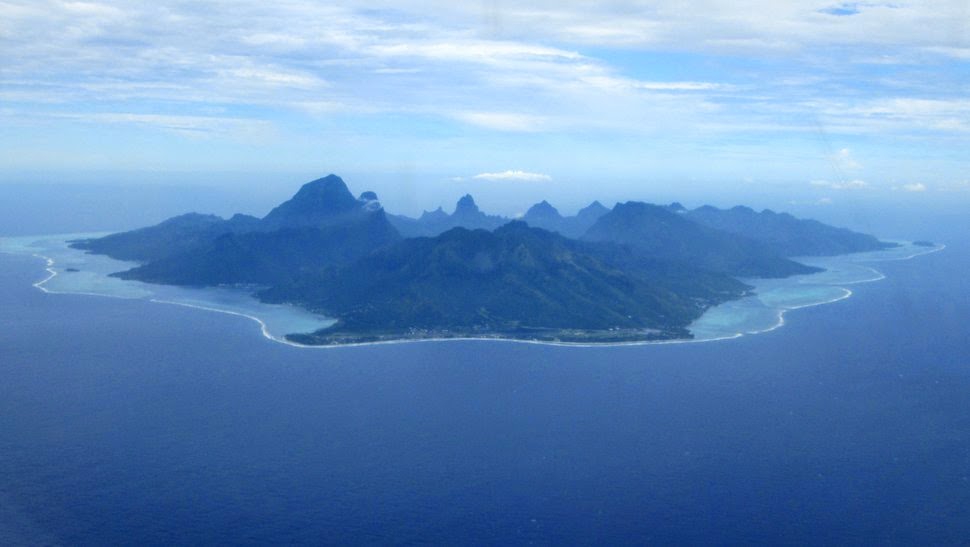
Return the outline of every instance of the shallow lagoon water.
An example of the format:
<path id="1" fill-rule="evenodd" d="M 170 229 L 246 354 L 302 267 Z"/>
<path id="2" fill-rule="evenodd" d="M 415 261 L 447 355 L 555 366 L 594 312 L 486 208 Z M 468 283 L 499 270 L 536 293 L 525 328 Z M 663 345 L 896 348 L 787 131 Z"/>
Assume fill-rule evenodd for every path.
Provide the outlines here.
<path id="1" fill-rule="evenodd" d="M 158 303 L 175 304 L 248 317 L 260 323 L 263 335 L 276 341 L 287 343 L 284 335 L 313 332 L 333 324 L 335 320 L 294 306 L 267 304 L 257 301 L 247 289 L 225 287 L 207 288 L 172 287 L 118 279 L 107 275 L 135 267 L 136 263 L 116 260 L 70 248 L 68 241 L 99 236 L 105 234 L 62 234 L 45 236 L 30 236 L 0 239 L 0 252 L 37 255 L 47 259 L 49 276 L 35 285 L 47 292 L 97 295 L 122 298 L 145 299 Z M 754 288 L 753 295 L 712 307 L 689 327 L 697 342 L 729 338 L 769 331 L 784 325 L 785 311 L 835 302 L 853 295 L 848 286 L 884 279 L 884 275 L 874 267 L 878 262 L 902 260 L 941 250 L 945 246 L 923 247 L 900 241 L 898 248 L 830 257 L 799 257 L 797 261 L 826 269 L 822 273 L 779 279 L 743 279 Z"/>
<path id="2" fill-rule="evenodd" d="M 81 233 L 55 235 L 0 238 L 0 252 L 33 255 L 46 259 L 49 276 L 35 284 L 38 288 L 51 293 L 82 294 L 131 299 L 144 299 L 159 303 L 180 305 L 248 317 L 260 323 L 263 335 L 277 341 L 284 342 L 286 334 L 312 332 L 333 324 L 334 320 L 294 306 L 261 303 L 248 290 L 227 287 L 205 288 L 179 287 L 150 284 L 110 277 L 109 274 L 130 269 L 138 264 L 89 253 L 68 247 L 72 240 L 106 235 Z"/>
<path id="3" fill-rule="evenodd" d="M 917 246 L 910 242 L 898 241 L 899 247 L 884 250 L 827 257 L 795 257 L 795 261 L 825 269 L 820 273 L 795 276 L 783 279 L 741 279 L 754 288 L 752 295 L 711 308 L 689 327 L 697 341 L 736 337 L 746 334 L 755 334 L 772 330 L 784 325 L 784 314 L 792 310 L 837 302 L 853 295 L 850 286 L 878 281 L 886 278 L 875 266 L 880 262 L 906 260 L 944 249 L 944 244 L 931 247 Z"/>

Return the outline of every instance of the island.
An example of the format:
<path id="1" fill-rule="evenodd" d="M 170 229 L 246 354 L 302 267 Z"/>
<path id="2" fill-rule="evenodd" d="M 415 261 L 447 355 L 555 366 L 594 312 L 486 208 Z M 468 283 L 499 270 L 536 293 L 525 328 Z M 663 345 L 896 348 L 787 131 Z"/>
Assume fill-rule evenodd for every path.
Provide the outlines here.
<path id="1" fill-rule="evenodd" d="M 712 306 L 751 294 L 747 278 L 778 278 L 816 273 L 822 270 L 792 260 L 792 256 L 829 255 L 884 249 L 894 245 L 866 235 L 781 213 L 738 207 L 725 210 L 704 206 L 690 211 L 679 204 L 659 205 L 631 201 L 608 208 L 596 202 L 567 217 L 545 200 L 533 206 L 519 220 L 483 213 L 469 194 L 461 198 L 451 214 L 440 208 L 415 218 L 386 213 L 375 192 L 365 191 L 356 198 L 339 176 L 331 175 L 304 184 L 294 196 L 261 218 L 238 214 L 228 219 L 192 212 L 143 229 L 70 242 L 73 248 L 139 263 L 136 267 L 111 275 L 124 279 L 172 285 L 245 287 L 263 302 L 295 305 L 337 320 L 332 326 L 312 333 L 291 333 L 286 338 L 298 344 L 329 345 L 420 339 L 495 338 L 596 344 L 692 338 L 688 326 Z"/>

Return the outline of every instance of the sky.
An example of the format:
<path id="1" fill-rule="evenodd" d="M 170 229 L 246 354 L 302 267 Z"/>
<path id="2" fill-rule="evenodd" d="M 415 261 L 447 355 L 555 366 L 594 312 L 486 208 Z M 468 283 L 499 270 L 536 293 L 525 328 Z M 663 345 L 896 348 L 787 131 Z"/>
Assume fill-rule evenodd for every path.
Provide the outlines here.
<path id="1" fill-rule="evenodd" d="M 436 207 L 435 195 L 472 192 L 498 203 L 503 195 L 527 199 L 543 195 L 572 204 L 593 197 L 690 196 L 732 188 L 754 193 L 782 190 L 816 205 L 881 196 L 933 195 L 968 200 L 970 183 L 970 3 L 966 0 L 862 2 L 732 0 L 571 2 L 445 2 L 171 1 L 0 1 L 0 173 L 6 181 L 89 179 L 125 172 L 129 178 L 236 181 L 241 187 L 293 184 L 333 172 L 365 184 L 415 210 Z"/>

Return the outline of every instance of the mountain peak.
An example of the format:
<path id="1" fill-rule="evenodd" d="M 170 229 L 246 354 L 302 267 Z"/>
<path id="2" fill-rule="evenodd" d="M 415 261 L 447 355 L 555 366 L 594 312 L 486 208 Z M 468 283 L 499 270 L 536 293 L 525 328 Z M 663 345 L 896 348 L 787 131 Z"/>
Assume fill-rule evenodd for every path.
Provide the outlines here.
<path id="1" fill-rule="evenodd" d="M 598 200 L 591 203 L 577 212 L 577 217 L 591 217 L 598 218 L 610 210 L 600 203 Z"/>
<path id="2" fill-rule="evenodd" d="M 456 215 L 463 214 L 478 214 L 480 211 L 473 198 L 469 193 L 460 198 L 457 203 L 454 214 Z"/>
<path id="3" fill-rule="evenodd" d="M 294 197 L 302 195 L 328 195 L 342 198 L 346 196 L 353 197 L 342 178 L 333 174 L 329 175 L 304 184 Z"/>
<path id="4" fill-rule="evenodd" d="M 443 222 L 447 220 L 449 216 L 443 209 L 440 205 L 439 207 L 432 211 L 425 210 L 419 218 L 418 220 L 421 222 Z"/>
<path id="5" fill-rule="evenodd" d="M 558 210 L 545 200 L 544 200 L 534 205 L 526 212 L 525 216 L 526 218 L 545 217 L 560 218 L 561 216 Z"/>
<path id="6" fill-rule="evenodd" d="M 337 217 L 357 212 L 362 209 L 362 202 L 355 198 L 342 179 L 333 174 L 304 184 L 292 198 L 272 210 L 262 221 L 271 228 L 320 225 L 325 224 Z"/>
<path id="7" fill-rule="evenodd" d="M 627 214 L 650 214 L 664 216 L 668 215 L 671 213 L 667 208 L 653 204 L 637 201 L 629 201 L 624 203 L 618 203 L 613 210 L 615 212 L 621 212 Z"/>
<path id="8" fill-rule="evenodd" d="M 296 194 L 287 202 L 282 205 L 295 204 L 308 208 L 321 208 L 326 210 L 341 211 L 353 209 L 357 201 L 343 180 L 337 175 L 331 174 L 325 177 L 304 184 Z"/>
<path id="9" fill-rule="evenodd" d="M 186 226 L 197 225 L 214 224 L 222 222 L 222 218 L 212 214 L 193 213 L 195 212 L 180 215 L 170 218 L 162 222 L 160 225 L 165 226 Z"/>

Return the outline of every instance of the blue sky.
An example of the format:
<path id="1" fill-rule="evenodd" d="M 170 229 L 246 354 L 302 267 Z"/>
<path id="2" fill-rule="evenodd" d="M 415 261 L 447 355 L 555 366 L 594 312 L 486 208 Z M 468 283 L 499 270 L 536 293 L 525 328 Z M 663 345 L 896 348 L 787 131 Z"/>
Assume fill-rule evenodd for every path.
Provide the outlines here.
<path id="1" fill-rule="evenodd" d="M 791 188 L 820 203 L 879 194 L 970 194 L 970 5 L 964 0 L 929 2 L 720 1 L 672 2 L 531 2 L 406 2 L 291 2 L 0 1 L 0 162 L 8 180 L 32 172 L 139 172 L 195 174 L 246 172 L 285 182 L 332 172 L 363 179 L 394 195 L 394 187 L 422 196 L 437 189 L 502 194 L 563 196 L 677 194 L 735 187 L 754 189 Z"/>

